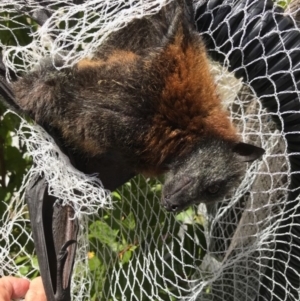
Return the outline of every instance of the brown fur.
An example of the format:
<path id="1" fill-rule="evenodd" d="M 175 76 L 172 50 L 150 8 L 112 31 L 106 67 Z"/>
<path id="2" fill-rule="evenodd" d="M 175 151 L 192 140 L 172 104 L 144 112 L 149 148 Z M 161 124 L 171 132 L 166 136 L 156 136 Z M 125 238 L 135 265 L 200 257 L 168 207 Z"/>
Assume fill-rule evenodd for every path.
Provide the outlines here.
<path id="1" fill-rule="evenodd" d="M 237 179 L 242 171 L 237 156 L 255 158 L 262 154 L 261 150 L 247 146 L 249 153 L 245 152 L 245 147 L 241 146 L 241 151 L 234 150 L 238 140 L 238 135 L 227 114 L 223 109 L 212 78 L 209 71 L 209 65 L 205 49 L 199 35 L 195 32 L 189 19 L 184 0 L 174 0 L 156 15 L 135 20 L 122 30 L 112 34 L 106 43 L 97 51 L 92 59 L 84 59 L 69 69 L 56 70 L 49 61 L 42 63 L 40 68 L 23 77 L 12 86 L 16 97 L 16 103 L 27 113 L 39 123 L 56 131 L 64 145 L 74 153 L 79 154 L 84 158 L 99 158 L 111 154 L 123 162 L 132 173 L 142 173 L 148 175 L 158 175 L 167 171 L 174 172 L 185 161 L 192 162 L 189 167 L 198 163 L 206 166 L 206 157 L 208 161 L 215 148 L 222 151 L 215 153 L 214 165 L 218 162 L 221 167 L 225 161 L 234 161 L 235 171 L 223 173 L 215 167 L 216 180 L 220 174 L 230 174 Z M 200 171 L 205 184 L 207 176 L 213 178 L 211 174 Z M 182 174 L 189 173 L 182 168 Z M 176 186 L 172 181 L 171 189 Z M 202 149 L 206 153 L 200 155 Z M 194 160 L 187 160 L 189 156 Z"/>
<path id="2" fill-rule="evenodd" d="M 204 47 L 200 41 L 198 44 L 188 44 L 184 50 L 182 46 L 183 40 L 182 32 L 175 37 L 175 43 L 168 46 L 165 50 L 160 59 L 161 68 L 163 69 L 165 65 L 174 65 L 174 70 L 168 73 L 165 79 L 164 87 L 159 102 L 154 105 L 158 107 L 153 117 L 152 126 L 147 135 L 145 146 L 152 166 L 157 166 L 166 160 L 171 156 L 180 156 L 192 151 L 196 143 L 211 136 L 228 141 L 237 142 L 238 138 L 236 130 L 231 123 L 229 119 L 228 113 L 223 110 L 220 99 L 216 93 L 215 85 L 210 74 L 207 56 Z"/>
<path id="3" fill-rule="evenodd" d="M 186 30 L 184 23 L 179 23 L 170 43 L 163 48 L 148 49 L 143 53 L 131 50 L 113 49 L 107 54 L 98 53 L 93 59 L 83 59 L 71 70 L 60 73 L 50 70 L 44 75 L 40 72 L 32 85 L 27 78 L 15 84 L 14 89 L 20 106 L 28 112 L 33 112 L 37 122 L 45 122 L 58 129 L 66 143 L 93 157 L 104 153 L 110 148 L 119 148 L 128 158 L 133 157 L 132 163 L 137 171 L 146 174 L 157 175 L 166 171 L 168 163 L 175 159 L 179 159 L 193 150 L 195 145 L 210 136 L 233 142 L 238 140 L 236 131 L 230 122 L 227 113 L 223 109 L 210 73 L 205 49 L 198 34 Z M 143 100 L 147 108 L 138 113 L 136 109 Z M 114 99 L 118 99 L 118 104 L 124 107 L 119 109 L 108 102 L 113 103 Z M 32 87 L 30 92 L 23 88 L 25 84 Z M 109 127 L 115 127 L 112 133 L 108 135 Z M 57 111 L 59 115 L 55 118 L 52 113 Z M 134 119 L 129 116 L 138 114 Z M 122 100 L 122 93 L 127 100 Z M 133 130 L 126 133 L 126 128 Z M 143 125 L 135 124 L 143 121 Z M 111 108 L 107 112 L 107 106 Z"/>
<path id="4" fill-rule="evenodd" d="M 76 64 L 76 68 L 80 71 L 80 70 L 87 69 L 89 72 L 91 68 L 92 69 L 96 70 L 99 68 L 101 68 L 104 63 L 107 64 L 112 64 L 116 63 L 121 64 L 127 64 L 133 62 L 137 57 L 137 55 L 130 51 L 116 50 L 118 51 L 115 51 L 111 54 L 109 56 L 105 61 L 97 59 L 84 59 L 79 62 Z"/>

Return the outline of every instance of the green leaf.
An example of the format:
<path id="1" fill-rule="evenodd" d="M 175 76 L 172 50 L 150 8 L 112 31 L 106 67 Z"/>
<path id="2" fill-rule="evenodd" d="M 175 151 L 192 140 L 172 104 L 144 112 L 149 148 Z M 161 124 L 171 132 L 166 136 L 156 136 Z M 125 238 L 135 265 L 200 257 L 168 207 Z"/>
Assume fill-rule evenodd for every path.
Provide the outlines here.
<path id="1" fill-rule="evenodd" d="M 19 256 L 14 260 L 16 264 L 19 264 L 25 261 L 25 262 L 28 261 L 28 256 Z"/>
<path id="2" fill-rule="evenodd" d="M 127 250 L 129 251 L 124 252 L 121 257 L 121 263 L 124 264 L 128 263 L 130 260 L 132 255 L 132 251 L 131 250 Z"/>
<path id="3" fill-rule="evenodd" d="M 134 216 L 132 212 L 130 212 L 128 216 L 122 221 L 122 225 L 129 229 L 130 230 L 134 230 L 136 226 L 135 220 Z"/>
<path id="4" fill-rule="evenodd" d="M 121 201 L 121 199 L 122 199 L 120 194 L 116 191 L 112 192 L 111 194 L 114 200 L 115 199 Z"/>
<path id="5" fill-rule="evenodd" d="M 274 2 L 276 3 L 276 5 L 280 6 L 285 9 L 287 8 L 287 7 L 291 2 L 291 0 L 278 0 Z"/>
<path id="6" fill-rule="evenodd" d="M 181 212 L 176 216 L 176 220 L 186 224 L 192 224 L 194 219 L 195 213 L 195 212 L 193 208 L 194 207 L 190 207 L 186 210 Z"/>
<path id="7" fill-rule="evenodd" d="M 37 256 L 33 256 L 31 262 L 32 260 L 32 267 L 35 269 L 39 269 L 39 265 L 38 261 Z"/>
<path id="8" fill-rule="evenodd" d="M 90 233 L 89 238 L 95 238 L 97 239 L 104 244 L 108 245 L 114 252 L 117 252 L 118 250 L 119 243 L 116 242 L 117 238 L 119 231 L 120 230 L 114 230 L 110 227 L 104 222 L 100 221 L 95 221 L 97 222 L 92 223 L 90 227 Z"/>
<path id="9" fill-rule="evenodd" d="M 30 268 L 29 266 L 22 266 L 20 267 L 19 268 L 19 273 L 24 276 L 27 276 L 28 272 L 29 274 Z"/>
<path id="10" fill-rule="evenodd" d="M 90 258 L 88 262 L 90 271 L 94 271 L 100 269 L 101 265 L 101 262 L 98 257 L 94 255 L 94 256 Z"/>
<path id="11" fill-rule="evenodd" d="M 157 193 L 161 193 L 162 189 L 162 184 L 158 183 L 160 184 L 155 184 L 155 185 L 151 187 L 151 191 Z"/>

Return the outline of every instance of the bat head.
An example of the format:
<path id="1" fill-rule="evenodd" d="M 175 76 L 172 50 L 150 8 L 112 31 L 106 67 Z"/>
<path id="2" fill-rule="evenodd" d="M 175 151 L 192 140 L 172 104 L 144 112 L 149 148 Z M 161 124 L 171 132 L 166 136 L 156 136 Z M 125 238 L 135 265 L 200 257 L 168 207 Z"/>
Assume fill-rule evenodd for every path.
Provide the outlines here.
<path id="1" fill-rule="evenodd" d="M 166 175 L 162 198 L 162 203 L 166 210 L 175 212 L 180 211 L 193 204 L 197 204 L 201 202 L 208 203 L 222 200 L 232 189 L 236 188 L 245 172 L 246 168 L 245 162 L 250 162 L 255 160 L 262 156 L 265 151 L 261 148 L 253 145 L 240 142 L 236 143 L 228 142 L 217 139 L 211 139 L 208 141 L 203 141 L 195 150 L 192 154 L 188 156 L 179 163 L 172 166 Z"/>

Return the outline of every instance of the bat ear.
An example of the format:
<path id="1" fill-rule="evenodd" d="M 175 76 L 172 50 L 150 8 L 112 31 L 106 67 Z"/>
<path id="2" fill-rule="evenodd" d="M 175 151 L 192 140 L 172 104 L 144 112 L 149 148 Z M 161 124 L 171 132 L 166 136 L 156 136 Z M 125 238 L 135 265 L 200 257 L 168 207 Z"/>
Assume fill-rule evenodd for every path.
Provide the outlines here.
<path id="1" fill-rule="evenodd" d="M 251 162 L 261 157 L 265 152 L 266 151 L 262 148 L 255 146 L 254 145 L 241 142 L 240 142 L 236 144 L 233 149 L 233 152 L 237 154 L 238 158 L 241 162 Z"/>
<path id="2" fill-rule="evenodd" d="M 165 12 L 168 17 L 169 22 L 170 20 L 170 25 L 168 29 L 167 38 L 168 43 L 173 43 L 176 38 L 177 43 L 184 43 L 188 41 L 187 37 L 190 35 L 190 29 L 195 27 L 195 23 L 193 5 L 193 0 L 174 0 L 173 3 L 168 6 L 168 10 Z"/>
<path id="3" fill-rule="evenodd" d="M 193 0 L 178 0 L 180 6 L 181 4 L 184 14 L 185 20 L 194 26 L 195 26 L 195 13 L 193 5 Z"/>

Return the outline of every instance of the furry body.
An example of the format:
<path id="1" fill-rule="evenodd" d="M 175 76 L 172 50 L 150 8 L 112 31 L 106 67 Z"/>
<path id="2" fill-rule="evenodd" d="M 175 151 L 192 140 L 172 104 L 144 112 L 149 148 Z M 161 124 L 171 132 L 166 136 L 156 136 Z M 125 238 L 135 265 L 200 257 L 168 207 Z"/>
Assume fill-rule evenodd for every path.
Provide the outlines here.
<path id="1" fill-rule="evenodd" d="M 192 146 L 207 136 L 234 141 L 238 140 L 236 133 L 228 118 L 227 113 L 223 111 L 212 80 L 204 47 L 198 34 L 189 26 L 183 33 L 183 24 L 179 23 L 172 33 L 166 32 L 166 36 L 158 39 L 166 39 L 164 47 L 128 47 L 124 51 L 122 43 L 117 50 L 114 44 L 109 50 L 109 44 L 104 47 L 104 53 L 100 51 L 94 59 L 80 61 L 72 70 L 56 71 L 50 62 L 16 82 L 13 87 L 18 105 L 39 123 L 46 123 L 59 130 L 66 143 L 90 156 L 95 156 L 111 149 L 118 149 L 130 159 L 139 173 L 160 174 L 173 159 L 191 151 Z M 139 28 L 144 21 L 137 21 L 135 27 Z M 111 39 L 120 41 L 121 33 Z M 148 32 L 152 31 L 154 24 L 147 27 Z"/>
<path id="2" fill-rule="evenodd" d="M 166 200 L 186 186 L 186 182 L 176 181 L 175 171 L 180 169 L 179 175 L 190 173 L 187 168 L 190 157 L 196 158 L 195 166 L 214 153 L 210 147 L 223 148 L 224 152 L 219 152 L 215 158 L 210 158 L 210 164 L 218 164 L 224 168 L 224 153 L 231 154 L 233 173 L 236 180 L 242 175 L 242 165 L 234 162 L 248 161 L 239 157 L 255 152 L 254 159 L 261 155 L 263 151 L 253 148 L 244 152 L 236 151 L 239 139 L 235 129 L 229 120 L 227 112 L 223 110 L 210 73 L 206 52 L 200 37 L 193 27 L 193 15 L 190 9 L 183 1 L 173 1 L 156 15 L 134 21 L 123 29 L 111 35 L 106 44 L 101 47 L 92 59 L 84 59 L 70 69 L 55 70 L 51 61 L 44 60 L 35 70 L 12 84 L 16 104 L 38 123 L 54 130 L 66 147 L 84 157 L 93 158 L 108 153 L 113 153 L 136 173 L 142 173 L 146 175 L 159 175 L 169 171 L 165 194 Z M 211 173 L 204 169 L 200 170 L 198 169 L 197 179 L 211 177 Z M 185 198 L 192 198 L 190 194 L 182 196 L 181 201 L 188 206 L 191 202 Z M 220 173 L 218 168 L 213 168 L 215 174 Z M 202 147 L 206 141 L 210 141 L 206 147 Z M 55 60 L 56 66 L 61 63 Z"/>

